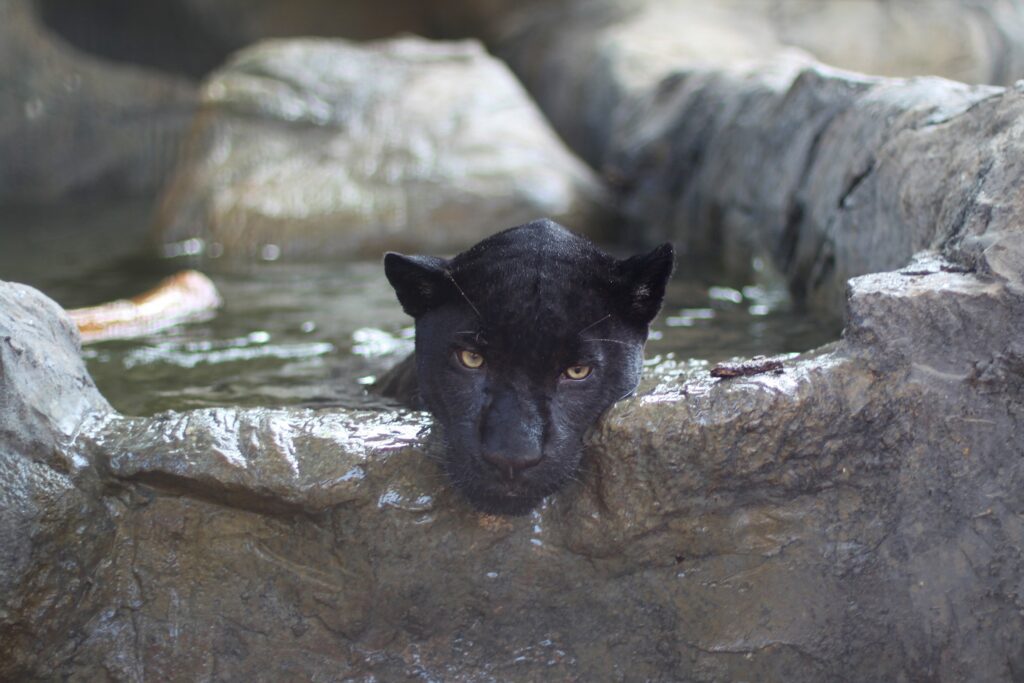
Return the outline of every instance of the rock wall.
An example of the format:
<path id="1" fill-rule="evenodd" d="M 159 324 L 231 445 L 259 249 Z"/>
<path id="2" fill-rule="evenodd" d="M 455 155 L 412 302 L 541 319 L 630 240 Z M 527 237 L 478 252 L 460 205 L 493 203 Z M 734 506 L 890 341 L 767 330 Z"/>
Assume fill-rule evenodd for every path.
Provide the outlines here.
<path id="1" fill-rule="evenodd" d="M 717 258 L 734 267 L 748 268 L 751 256 L 762 256 L 786 276 L 795 294 L 825 315 L 841 314 L 848 278 L 902 266 L 920 249 L 938 250 L 966 267 L 997 270 L 1011 282 L 1020 282 L 1019 266 L 996 265 L 989 259 L 997 253 L 1021 253 L 1020 195 L 1010 189 L 1021 177 L 1014 150 L 1024 143 L 1016 121 L 1022 105 L 1020 89 L 965 85 L 930 77 L 905 80 L 866 76 L 825 67 L 800 52 L 774 44 L 772 36 L 734 27 L 735 14 L 724 7 L 694 11 L 686 3 L 648 2 L 619 19 L 591 4 L 568 5 L 583 16 L 566 32 L 547 14 L 517 24 L 496 43 L 576 150 L 601 169 L 614 186 L 640 241 L 671 238 L 682 251 Z M 690 36 L 715 35 L 713 40 L 687 43 Z"/>

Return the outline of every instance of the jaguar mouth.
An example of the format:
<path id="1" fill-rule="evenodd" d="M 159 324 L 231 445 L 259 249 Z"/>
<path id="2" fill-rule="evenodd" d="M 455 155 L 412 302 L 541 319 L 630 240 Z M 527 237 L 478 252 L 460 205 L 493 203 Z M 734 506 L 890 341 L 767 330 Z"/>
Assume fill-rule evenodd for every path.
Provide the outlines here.
<path id="1" fill-rule="evenodd" d="M 480 457 L 477 450 L 470 448 L 463 449 L 445 439 L 444 444 L 446 452 L 436 460 L 453 487 L 475 510 L 491 514 L 519 516 L 528 514 L 547 497 L 559 491 L 573 478 L 579 464 L 579 453 L 555 449 L 545 451 L 544 456 L 536 466 L 521 469 L 513 472 L 511 476 Z"/>
<path id="2" fill-rule="evenodd" d="M 483 513 L 517 516 L 525 515 L 529 513 L 541 503 L 546 496 L 542 494 L 530 493 L 518 493 L 483 491 L 477 490 L 462 490 L 462 494 L 475 509 Z"/>
<path id="3" fill-rule="evenodd" d="M 449 476 L 456 489 L 479 511 L 492 514 L 519 515 L 527 514 L 540 504 L 543 499 L 559 490 L 564 483 L 562 479 L 539 481 L 531 481 L 522 474 L 510 479 L 495 471 L 491 473 L 477 472 L 476 476 L 468 479 Z"/>

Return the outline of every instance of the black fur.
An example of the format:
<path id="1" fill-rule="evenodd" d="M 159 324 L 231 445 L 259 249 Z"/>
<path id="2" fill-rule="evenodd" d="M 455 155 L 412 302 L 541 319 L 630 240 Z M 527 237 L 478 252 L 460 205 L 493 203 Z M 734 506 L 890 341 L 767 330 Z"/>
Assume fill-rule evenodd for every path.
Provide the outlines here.
<path id="1" fill-rule="evenodd" d="M 633 392 L 639 382 L 648 325 L 658 312 L 673 265 L 673 248 L 667 243 L 649 253 L 624 260 L 613 259 L 587 240 L 548 220 L 539 220 L 498 233 L 451 259 L 387 253 L 384 269 L 405 311 L 416 319 L 416 368 L 420 397 L 443 431 L 447 449 L 442 465 L 454 485 L 481 511 L 523 515 L 574 476 L 580 463 L 583 434 L 609 406 Z M 458 358 L 462 349 L 478 353 L 485 359 L 482 368 L 469 369 Z M 566 377 L 566 369 L 577 364 L 592 367 L 590 375 L 579 381 Z"/>

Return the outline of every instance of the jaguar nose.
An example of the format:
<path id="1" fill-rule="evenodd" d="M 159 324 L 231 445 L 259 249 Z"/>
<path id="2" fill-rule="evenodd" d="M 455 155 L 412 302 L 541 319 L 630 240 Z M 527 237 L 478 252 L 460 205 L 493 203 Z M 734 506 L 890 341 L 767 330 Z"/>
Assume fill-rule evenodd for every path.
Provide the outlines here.
<path id="1" fill-rule="evenodd" d="M 504 477 L 510 481 L 514 480 L 518 474 L 540 463 L 542 459 L 542 452 L 536 452 L 515 454 L 499 453 L 484 451 L 482 455 L 482 459 L 497 470 Z"/>

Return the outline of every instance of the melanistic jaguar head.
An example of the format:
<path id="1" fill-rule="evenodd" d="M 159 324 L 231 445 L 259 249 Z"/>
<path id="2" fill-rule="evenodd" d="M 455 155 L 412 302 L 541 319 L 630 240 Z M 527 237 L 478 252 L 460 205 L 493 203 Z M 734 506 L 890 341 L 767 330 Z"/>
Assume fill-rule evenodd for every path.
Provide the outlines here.
<path id="1" fill-rule="evenodd" d="M 547 219 L 501 231 L 451 259 L 387 253 L 384 268 L 404 310 L 416 319 L 416 375 L 421 398 L 443 431 L 447 449 L 442 466 L 454 485 L 480 511 L 505 514 L 525 514 L 575 475 L 580 462 L 584 433 L 608 407 L 633 392 L 639 381 L 648 326 L 658 312 L 673 265 L 673 247 L 666 243 L 649 253 L 620 261 L 606 254 L 588 240 Z"/>

